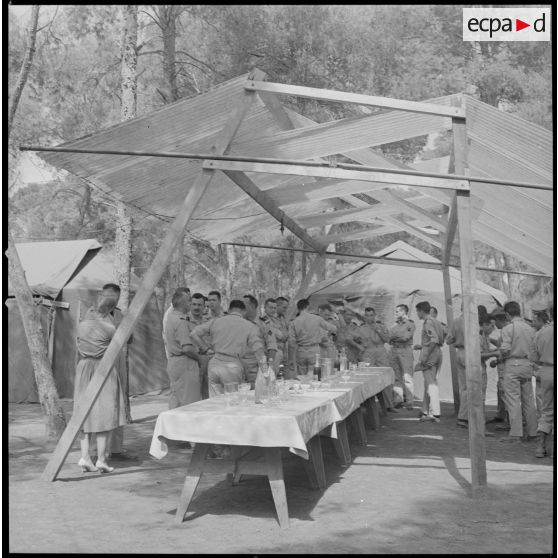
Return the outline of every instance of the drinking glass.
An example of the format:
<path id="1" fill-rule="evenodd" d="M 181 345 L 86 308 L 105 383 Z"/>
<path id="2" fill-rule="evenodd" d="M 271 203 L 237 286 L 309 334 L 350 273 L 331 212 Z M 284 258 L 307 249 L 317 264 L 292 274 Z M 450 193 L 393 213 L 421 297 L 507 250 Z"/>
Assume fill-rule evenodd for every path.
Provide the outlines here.
<path id="1" fill-rule="evenodd" d="M 250 393 L 251 387 L 250 383 L 241 383 L 239 386 L 239 395 L 241 404 L 245 404 L 247 402 L 248 396 L 249 391 Z"/>
<path id="2" fill-rule="evenodd" d="M 229 405 L 234 405 L 238 403 L 238 398 L 237 400 L 238 395 L 239 385 L 237 382 L 235 382 L 224 384 L 224 390 L 227 407 Z"/>
<path id="3" fill-rule="evenodd" d="M 342 377 L 344 381 L 344 383 L 348 383 L 348 381 L 351 377 L 350 371 L 345 370 L 342 375 Z"/>

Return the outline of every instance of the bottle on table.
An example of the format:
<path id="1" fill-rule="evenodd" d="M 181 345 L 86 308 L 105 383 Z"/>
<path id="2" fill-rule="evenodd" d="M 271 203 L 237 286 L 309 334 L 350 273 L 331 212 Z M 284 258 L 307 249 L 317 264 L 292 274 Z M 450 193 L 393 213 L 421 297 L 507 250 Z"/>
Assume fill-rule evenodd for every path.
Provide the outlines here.
<path id="1" fill-rule="evenodd" d="M 321 380 L 322 375 L 322 371 L 320 363 L 320 355 L 321 354 L 317 353 L 315 362 L 313 370 L 313 374 L 314 376 L 318 376 L 318 381 Z"/>
<path id="2" fill-rule="evenodd" d="M 277 378 L 278 381 L 284 380 L 286 379 L 285 374 L 285 368 L 283 364 L 281 364 L 278 371 Z"/>
<path id="3" fill-rule="evenodd" d="M 272 359 L 269 359 L 267 369 L 266 380 L 268 385 L 268 389 L 269 399 L 277 395 L 276 376 L 273 367 L 273 363 Z"/>
<path id="4" fill-rule="evenodd" d="M 269 390 L 269 376 L 267 363 L 267 359 L 263 358 L 259 363 L 258 370 L 255 382 L 255 403 L 262 403 L 266 400 L 269 400 L 270 395 Z"/>
<path id="5" fill-rule="evenodd" d="M 340 353 L 340 364 L 339 368 L 340 372 L 342 372 L 346 370 L 348 366 L 347 356 L 346 353 L 345 348 L 342 348 L 341 352 Z"/>

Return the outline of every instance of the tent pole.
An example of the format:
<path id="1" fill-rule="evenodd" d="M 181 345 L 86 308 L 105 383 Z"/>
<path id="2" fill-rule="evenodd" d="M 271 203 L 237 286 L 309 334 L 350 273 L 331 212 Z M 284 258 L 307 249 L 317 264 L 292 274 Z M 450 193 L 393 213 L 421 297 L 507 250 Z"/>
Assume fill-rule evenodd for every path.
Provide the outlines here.
<path id="1" fill-rule="evenodd" d="M 458 193 L 457 204 L 459 227 L 459 243 L 462 266 L 461 267 L 465 347 L 466 379 L 469 406 L 468 411 L 470 458 L 471 462 L 472 488 L 473 498 L 479 497 L 486 493 L 487 478 L 486 463 L 484 403 L 482 393 L 482 387 L 478 314 L 475 296 L 475 266 L 473 256 L 473 249 L 471 225 L 471 211 L 469 194 Z"/>
<path id="2" fill-rule="evenodd" d="M 451 373 L 454 409 L 455 414 L 457 417 L 459 411 L 460 401 L 458 378 L 457 373 L 457 360 L 456 349 L 451 345 L 448 346 L 449 352 Z M 453 311 L 451 286 L 448 266 L 443 266 L 442 271 L 443 276 L 444 296 L 446 315 L 448 326 L 452 323 L 454 318 Z"/>
<path id="3" fill-rule="evenodd" d="M 202 170 L 188 193 L 173 223 L 158 249 L 154 259 L 143 278 L 140 286 L 99 364 L 95 374 L 85 391 L 55 449 L 41 477 L 44 481 L 54 481 L 68 454 L 74 441 L 101 391 L 122 349 L 165 270 L 180 236 L 182 235 L 191 217 L 216 173 Z M 254 93 L 244 93 L 233 108 L 213 149 L 218 154 L 224 154 L 254 99 Z"/>

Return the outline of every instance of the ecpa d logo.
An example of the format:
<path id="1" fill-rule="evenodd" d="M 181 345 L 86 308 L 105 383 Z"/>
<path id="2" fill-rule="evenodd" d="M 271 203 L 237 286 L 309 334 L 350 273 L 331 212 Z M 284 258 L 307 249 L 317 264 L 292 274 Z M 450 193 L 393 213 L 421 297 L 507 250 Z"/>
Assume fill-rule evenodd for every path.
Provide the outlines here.
<path id="1" fill-rule="evenodd" d="M 463 41 L 550 41 L 550 29 L 552 24 L 550 7 L 541 8 L 525 7 L 517 7 L 509 8 L 463 8 Z"/>

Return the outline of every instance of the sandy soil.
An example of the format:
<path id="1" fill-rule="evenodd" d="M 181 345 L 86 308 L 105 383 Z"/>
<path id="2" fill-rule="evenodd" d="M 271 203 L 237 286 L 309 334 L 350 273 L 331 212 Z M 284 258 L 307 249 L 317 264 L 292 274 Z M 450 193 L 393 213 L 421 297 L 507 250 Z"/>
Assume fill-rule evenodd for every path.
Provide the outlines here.
<path id="1" fill-rule="evenodd" d="M 151 458 L 148 452 L 156 415 L 167 407 L 166 396 L 141 396 L 131 400 L 134 423 L 126 427 L 126 447 L 140 456 L 136 463 L 112 462 L 118 469 L 110 475 L 82 474 L 76 464 L 80 455 L 76 442 L 56 482 L 46 483 L 39 479 L 54 446 L 45 442 L 40 405 L 9 404 L 9 548 L 10 552 L 83 553 L 397 553 L 423 554 L 430 553 L 553 553 L 553 459 L 535 459 L 533 442 L 510 445 L 499 443 L 502 432 L 486 439 L 488 482 L 487 497 L 471 499 L 467 431 L 456 427 L 452 405 L 443 404 L 441 424 L 419 423 L 416 412 L 403 411 L 384 419 L 380 431 L 369 431 L 367 447 L 352 446 L 354 461 L 348 468 L 340 465 L 329 443 L 324 443 L 327 483 L 325 491 L 311 490 L 301 460 L 288 453 L 283 460 L 291 526 L 286 530 L 279 530 L 269 486 L 264 477 L 247 476 L 234 488 L 223 475 L 204 474 L 183 525 L 174 525 L 174 512 L 192 450 L 174 447 L 162 461 Z M 68 411 L 72 401 L 64 401 Z"/>

